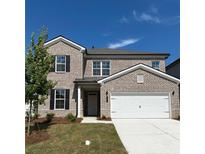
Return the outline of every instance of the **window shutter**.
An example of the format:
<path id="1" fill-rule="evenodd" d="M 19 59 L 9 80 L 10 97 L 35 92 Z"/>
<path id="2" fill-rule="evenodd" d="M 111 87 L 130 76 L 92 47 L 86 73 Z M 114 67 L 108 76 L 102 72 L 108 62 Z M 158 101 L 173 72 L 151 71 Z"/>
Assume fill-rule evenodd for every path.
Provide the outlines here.
<path id="1" fill-rule="evenodd" d="M 66 58 L 66 72 L 70 72 L 70 55 L 67 55 Z"/>
<path id="2" fill-rule="evenodd" d="M 51 56 L 52 60 L 52 65 L 50 71 L 51 72 L 55 72 L 55 56 L 53 55 Z"/>
<path id="3" fill-rule="evenodd" d="M 69 94 L 70 90 L 68 89 L 66 89 L 66 96 L 65 109 L 69 109 Z"/>
<path id="4" fill-rule="evenodd" d="M 53 110 L 54 108 L 54 94 L 55 90 L 53 89 L 51 89 L 50 98 L 50 110 Z"/>

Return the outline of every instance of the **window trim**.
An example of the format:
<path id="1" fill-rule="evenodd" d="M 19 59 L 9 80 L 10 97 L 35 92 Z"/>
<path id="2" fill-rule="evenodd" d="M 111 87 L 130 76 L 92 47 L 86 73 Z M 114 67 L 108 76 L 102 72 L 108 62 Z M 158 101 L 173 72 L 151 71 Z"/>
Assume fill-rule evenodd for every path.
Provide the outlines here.
<path id="1" fill-rule="evenodd" d="M 58 73 L 65 73 L 66 71 L 66 55 L 56 55 L 55 58 L 55 72 Z M 64 56 L 65 58 L 65 63 L 57 63 L 57 57 L 59 56 Z M 65 66 L 65 70 L 63 71 L 57 71 L 57 65 L 60 64 L 64 64 Z"/>
<path id="2" fill-rule="evenodd" d="M 54 96 L 54 110 L 65 110 L 66 96 L 66 89 L 55 89 Z M 64 92 L 64 108 L 59 108 L 61 109 L 56 108 L 56 91 L 58 90 L 63 90 Z M 61 100 L 63 99 L 59 99 L 57 100 Z"/>
<path id="3" fill-rule="evenodd" d="M 107 76 L 111 75 L 111 60 L 92 60 L 92 76 L 95 77 L 107 77 Z M 103 71 L 101 70 L 103 70 L 102 66 L 102 62 L 105 62 L 103 61 L 109 62 L 110 65 L 109 70 L 109 75 L 103 75 Z M 100 71 L 100 75 L 94 75 L 93 72 L 94 74 L 93 69 L 93 64 L 95 61 L 100 62 L 100 69 L 99 67 Z M 106 69 L 108 69 L 107 67 Z"/>
<path id="4" fill-rule="evenodd" d="M 160 70 L 160 61 L 156 61 L 152 61 L 152 68 L 159 70 Z M 159 62 L 159 67 L 158 68 L 154 67 L 153 68 L 153 63 L 155 62 Z"/>
<path id="5" fill-rule="evenodd" d="M 97 76 L 95 77 L 100 76 L 101 76 L 101 60 L 93 60 L 92 63 L 92 76 Z M 94 75 L 93 72 L 94 74 L 93 68 L 94 70 L 93 65 L 94 67 L 93 63 L 95 62 L 100 62 L 100 69 L 99 67 L 100 71 L 100 75 Z"/>

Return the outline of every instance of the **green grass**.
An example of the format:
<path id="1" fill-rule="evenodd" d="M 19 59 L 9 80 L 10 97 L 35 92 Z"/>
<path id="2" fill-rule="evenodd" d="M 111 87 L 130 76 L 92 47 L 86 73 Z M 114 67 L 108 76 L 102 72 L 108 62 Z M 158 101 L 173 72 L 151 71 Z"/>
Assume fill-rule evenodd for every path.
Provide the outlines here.
<path id="1" fill-rule="evenodd" d="M 47 128 L 48 134 L 49 132 L 50 137 L 48 140 L 33 144 L 27 145 L 26 146 L 26 154 L 107 154 L 105 153 L 114 154 L 122 154 L 126 153 L 126 151 L 120 140 L 114 127 L 112 124 L 55 124 L 57 125 L 52 125 Z M 88 146 L 85 145 L 85 140 L 90 140 L 91 144 Z"/>

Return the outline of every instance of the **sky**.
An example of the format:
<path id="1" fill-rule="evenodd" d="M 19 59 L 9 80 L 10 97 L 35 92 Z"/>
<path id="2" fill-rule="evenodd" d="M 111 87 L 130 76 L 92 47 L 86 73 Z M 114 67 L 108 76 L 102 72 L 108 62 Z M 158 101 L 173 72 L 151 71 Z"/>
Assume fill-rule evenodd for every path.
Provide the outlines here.
<path id="1" fill-rule="evenodd" d="M 62 35 L 69 39 L 78 43 L 87 48 L 91 48 L 93 46 L 96 48 L 103 48 L 124 49 L 134 51 L 163 52 L 170 53 L 170 57 L 166 61 L 167 65 L 180 57 L 180 7 L 179 0 L 102 0 L 30 0 L 26 0 L 26 30 L 25 43 L 28 48 L 30 41 L 32 32 L 38 33 L 42 26 L 46 26 L 48 29 L 48 40 L 60 35 Z"/>

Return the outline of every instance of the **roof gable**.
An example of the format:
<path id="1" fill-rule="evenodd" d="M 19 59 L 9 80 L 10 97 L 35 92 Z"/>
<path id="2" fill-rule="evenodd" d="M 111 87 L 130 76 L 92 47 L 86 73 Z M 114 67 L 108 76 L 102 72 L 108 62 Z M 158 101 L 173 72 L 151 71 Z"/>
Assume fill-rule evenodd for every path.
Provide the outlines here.
<path id="1" fill-rule="evenodd" d="M 181 82 L 180 81 L 180 80 L 163 72 L 162 72 L 151 67 L 140 63 L 140 64 L 135 65 L 126 69 L 116 73 L 105 78 L 97 81 L 101 84 L 117 77 L 118 77 L 122 76 L 131 72 L 138 69 L 142 69 L 157 75 L 161 76 L 177 83 Z"/>
<path id="2" fill-rule="evenodd" d="M 59 36 L 57 37 L 53 39 L 52 39 L 44 44 L 44 46 L 49 46 L 54 44 L 60 41 L 61 41 L 72 46 L 77 48 L 78 49 L 82 52 L 83 52 L 87 49 L 86 48 L 80 45 L 75 42 L 68 39 L 62 36 Z"/>

